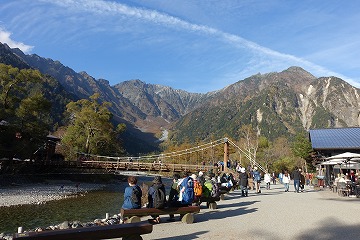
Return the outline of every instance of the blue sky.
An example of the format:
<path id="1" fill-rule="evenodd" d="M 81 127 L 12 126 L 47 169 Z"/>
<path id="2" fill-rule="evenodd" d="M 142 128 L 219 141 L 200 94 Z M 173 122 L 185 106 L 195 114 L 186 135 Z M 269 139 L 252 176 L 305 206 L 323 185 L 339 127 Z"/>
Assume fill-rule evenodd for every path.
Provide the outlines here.
<path id="1" fill-rule="evenodd" d="M 198 0 L 71 0 L 0 0 L 0 42 L 19 48 L 28 54 L 34 53 L 42 57 L 57 60 L 78 72 L 85 71 L 96 79 L 103 78 L 109 81 L 111 85 L 131 79 L 139 79 L 147 83 L 163 85 L 192 92 L 203 93 L 220 89 L 254 74 L 283 71 L 291 66 L 300 66 L 317 77 L 328 76 L 337 76 L 360 88 L 360 66 L 360 1 L 354 0 L 341 1 L 335 0 Z"/>

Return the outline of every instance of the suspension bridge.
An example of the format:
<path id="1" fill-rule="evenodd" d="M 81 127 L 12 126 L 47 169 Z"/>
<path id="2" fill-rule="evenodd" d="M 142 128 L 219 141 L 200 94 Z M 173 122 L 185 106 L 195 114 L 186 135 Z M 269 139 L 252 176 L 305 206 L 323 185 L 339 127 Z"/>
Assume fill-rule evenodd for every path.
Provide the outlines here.
<path id="1" fill-rule="evenodd" d="M 208 171 L 217 167 L 221 167 L 224 172 L 229 171 L 229 166 L 236 160 L 230 160 L 230 154 L 232 159 L 239 157 L 238 163 L 245 165 L 245 162 L 253 167 L 255 166 L 264 172 L 267 172 L 261 165 L 256 162 L 255 154 L 248 150 L 244 150 L 235 144 L 234 142 L 227 138 L 221 138 L 207 143 L 181 150 L 153 155 L 135 156 L 131 157 L 127 156 L 125 157 L 105 156 L 85 154 L 80 154 L 77 166 L 88 169 L 91 168 L 100 168 L 105 169 L 109 172 L 130 171 L 142 171 L 173 172 L 183 172 Z M 246 157 L 245 158 L 242 164 L 242 156 Z M 222 151 L 221 158 L 220 156 L 221 150 Z M 222 162 L 221 166 L 218 165 Z"/>

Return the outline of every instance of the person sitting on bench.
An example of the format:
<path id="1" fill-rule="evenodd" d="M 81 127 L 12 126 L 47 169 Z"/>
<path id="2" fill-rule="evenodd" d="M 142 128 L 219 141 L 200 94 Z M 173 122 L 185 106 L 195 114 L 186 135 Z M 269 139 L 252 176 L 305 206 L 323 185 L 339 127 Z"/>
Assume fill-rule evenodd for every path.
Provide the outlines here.
<path id="1" fill-rule="evenodd" d="M 180 207 L 191 206 L 192 203 L 194 199 L 193 180 L 192 178 L 188 176 L 188 173 L 184 172 L 183 174 L 183 178 L 179 180 L 180 179 L 175 180 L 178 176 L 179 175 L 174 175 L 172 188 L 170 192 L 169 201 L 169 207 Z M 170 213 L 170 219 L 167 221 L 174 221 L 174 215 Z M 189 189 L 188 182 L 191 185 Z M 192 193 L 192 196 L 189 196 L 189 193 Z M 180 215 L 181 219 L 182 215 Z"/>
<path id="2" fill-rule="evenodd" d="M 141 202 L 142 192 L 141 188 L 137 185 L 137 178 L 134 176 L 129 176 L 128 178 L 128 182 L 129 186 L 125 188 L 124 198 L 124 202 L 122 206 L 122 208 L 127 209 L 136 209 L 141 208 Z"/>
<path id="3" fill-rule="evenodd" d="M 165 187 L 163 183 L 162 182 L 161 176 L 155 176 L 153 181 L 153 184 L 149 187 L 148 192 L 148 208 L 153 208 L 162 209 L 164 208 L 166 204 L 166 200 Z M 150 223 L 160 223 L 160 219 L 159 215 L 151 215 L 152 219 L 148 219 Z"/>

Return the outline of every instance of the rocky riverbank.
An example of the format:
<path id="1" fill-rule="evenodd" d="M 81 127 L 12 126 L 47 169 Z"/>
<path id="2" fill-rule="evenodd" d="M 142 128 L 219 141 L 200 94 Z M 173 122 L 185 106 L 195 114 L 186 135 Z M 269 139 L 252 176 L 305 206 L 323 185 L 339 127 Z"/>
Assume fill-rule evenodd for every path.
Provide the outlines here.
<path id="1" fill-rule="evenodd" d="M 74 196 L 79 194 L 83 194 L 89 191 L 101 189 L 105 186 L 104 184 L 90 183 L 79 183 L 68 181 L 50 181 L 46 183 L 39 183 L 16 185 L 4 187 L 0 187 L 0 207 L 4 207 L 16 205 L 29 204 L 41 204 L 48 201 L 57 200 Z"/>

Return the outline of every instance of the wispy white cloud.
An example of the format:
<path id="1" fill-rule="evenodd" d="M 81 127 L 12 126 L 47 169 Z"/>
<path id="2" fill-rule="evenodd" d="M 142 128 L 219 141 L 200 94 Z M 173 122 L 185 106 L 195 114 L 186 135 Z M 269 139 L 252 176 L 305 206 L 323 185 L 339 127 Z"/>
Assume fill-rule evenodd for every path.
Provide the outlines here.
<path id="1" fill-rule="evenodd" d="M 35 47 L 33 46 L 27 45 L 23 43 L 15 41 L 16 40 L 11 39 L 11 33 L 5 30 L 0 27 L 0 42 L 5 43 L 10 47 L 13 48 L 18 48 L 25 53 L 29 53 Z"/>
<path id="2" fill-rule="evenodd" d="M 155 24 L 163 25 L 167 27 L 171 27 L 180 30 L 184 30 L 213 37 L 223 41 L 228 44 L 230 44 L 234 47 L 247 50 L 253 53 L 253 57 L 258 61 L 262 59 L 266 62 L 262 63 L 257 63 L 258 66 L 277 64 L 280 62 L 286 63 L 287 66 L 293 65 L 300 66 L 318 76 L 336 76 L 340 77 L 358 87 L 360 84 L 353 80 L 307 60 L 292 55 L 279 52 L 265 47 L 236 35 L 224 32 L 220 30 L 204 25 L 194 24 L 173 16 L 153 10 L 129 6 L 121 3 L 98 0 L 89 1 L 83 0 L 42 0 L 50 3 L 67 8 L 72 11 L 77 11 L 82 12 L 86 11 L 102 15 L 121 15 L 141 20 Z M 249 72 L 245 68 L 240 72 Z M 253 65 L 250 69 L 254 69 Z"/>

